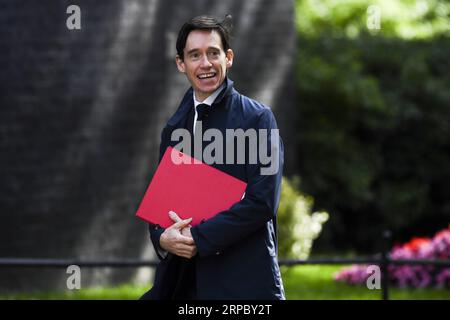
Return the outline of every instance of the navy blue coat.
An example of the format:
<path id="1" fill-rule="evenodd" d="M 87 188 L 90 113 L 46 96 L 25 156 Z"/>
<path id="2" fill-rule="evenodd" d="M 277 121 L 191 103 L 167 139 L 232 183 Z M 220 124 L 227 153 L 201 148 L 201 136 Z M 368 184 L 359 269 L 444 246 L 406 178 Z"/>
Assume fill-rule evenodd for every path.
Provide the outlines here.
<path id="1" fill-rule="evenodd" d="M 277 258 L 277 244 L 276 215 L 280 196 L 283 162 L 283 145 L 281 137 L 278 151 L 279 161 L 278 173 L 271 175 L 260 175 L 262 164 L 258 160 L 258 164 L 248 164 L 248 158 L 244 164 L 212 164 L 212 166 L 248 183 L 244 198 L 233 206 L 196 226 L 190 229 L 198 251 L 196 258 L 197 299 L 284 299 L 284 291 Z M 241 128 L 245 131 L 250 128 L 259 129 L 277 129 L 277 124 L 272 112 L 268 107 L 237 92 L 233 87 L 233 82 L 226 77 L 226 87 L 216 99 L 207 118 L 203 120 L 203 132 L 209 128 L 217 128 L 222 132 L 225 146 L 225 129 L 234 129 Z M 178 272 L 180 258 L 169 253 L 166 258 L 158 254 L 161 260 L 157 268 L 153 288 L 146 294 L 146 298 L 159 299 L 169 299 L 173 288 L 174 273 Z M 177 145 L 180 141 L 171 141 L 171 133 L 178 128 L 184 128 L 189 112 L 193 107 L 193 91 L 191 87 L 186 93 L 179 107 L 162 131 L 160 149 L 160 160 L 167 147 Z M 159 247 L 159 238 L 164 229 L 157 225 L 150 225 L 150 237 L 157 252 Z M 226 151 L 224 146 L 224 159 L 226 159 Z M 248 156 L 248 145 L 246 145 L 246 153 Z M 269 134 L 269 152 L 271 142 Z"/>

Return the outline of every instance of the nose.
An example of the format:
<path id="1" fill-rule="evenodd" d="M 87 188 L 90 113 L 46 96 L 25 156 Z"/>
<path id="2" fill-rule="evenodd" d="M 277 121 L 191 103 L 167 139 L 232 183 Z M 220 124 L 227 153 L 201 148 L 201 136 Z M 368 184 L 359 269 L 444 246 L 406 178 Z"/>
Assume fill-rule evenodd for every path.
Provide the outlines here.
<path id="1" fill-rule="evenodd" d="M 208 68 L 212 66 L 211 62 L 208 60 L 208 56 L 207 55 L 203 55 L 202 59 L 201 60 L 201 67 L 204 68 Z"/>

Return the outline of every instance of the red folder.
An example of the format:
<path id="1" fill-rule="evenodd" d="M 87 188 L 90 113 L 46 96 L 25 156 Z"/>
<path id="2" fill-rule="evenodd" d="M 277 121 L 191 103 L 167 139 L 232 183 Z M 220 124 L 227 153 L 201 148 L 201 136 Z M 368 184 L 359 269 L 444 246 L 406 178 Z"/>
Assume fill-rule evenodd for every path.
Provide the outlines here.
<path id="1" fill-rule="evenodd" d="M 242 181 L 185 154 L 169 146 L 165 152 L 161 161 L 145 194 L 136 214 L 141 219 L 166 228 L 175 223 L 169 218 L 168 211 L 175 211 L 181 219 L 193 218 L 191 225 L 194 226 L 200 223 L 203 219 L 207 220 L 221 211 L 229 209 L 235 203 L 241 200 L 244 194 L 247 184 Z"/>

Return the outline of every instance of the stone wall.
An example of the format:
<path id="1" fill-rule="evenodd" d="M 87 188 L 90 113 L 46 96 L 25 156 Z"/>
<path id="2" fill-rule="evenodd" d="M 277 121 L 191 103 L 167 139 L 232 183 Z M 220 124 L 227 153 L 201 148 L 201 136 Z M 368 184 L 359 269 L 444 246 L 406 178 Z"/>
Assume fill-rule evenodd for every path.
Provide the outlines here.
<path id="1" fill-rule="evenodd" d="M 294 110 L 294 84 L 295 34 L 293 1 L 240 0 L 140 1 L 99 0 L 95 1 L 2 1 L 0 12 L 0 257 L 79 258 L 87 259 L 154 258 L 149 242 L 146 225 L 133 215 L 156 167 L 160 132 L 165 122 L 175 110 L 188 85 L 187 80 L 178 72 L 174 63 L 176 35 L 183 22 L 189 18 L 204 13 L 222 17 L 229 12 L 234 18 L 234 38 L 235 62 L 231 75 L 238 90 L 271 106 L 276 115 L 286 147 L 287 173 L 294 160 L 291 156 L 289 138 L 293 134 L 288 117 Z M 67 274 L 60 269 L 2 268 L 0 274 L 0 291 L 15 290 L 65 289 Z M 82 270 L 82 286 L 130 281 L 139 277 L 148 279 L 149 271 L 127 268 Z M 73 3 L 81 8 L 81 30 L 68 30 L 66 9 Z"/>

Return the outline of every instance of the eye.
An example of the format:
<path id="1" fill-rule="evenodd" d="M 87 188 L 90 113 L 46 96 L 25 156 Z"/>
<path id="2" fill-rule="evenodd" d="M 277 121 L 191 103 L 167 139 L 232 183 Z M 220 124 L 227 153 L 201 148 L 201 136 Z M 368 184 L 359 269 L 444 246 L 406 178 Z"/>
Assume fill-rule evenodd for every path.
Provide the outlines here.
<path id="1" fill-rule="evenodd" d="M 190 56 L 190 58 L 194 60 L 199 59 L 200 55 L 199 53 L 191 53 Z"/>
<path id="2" fill-rule="evenodd" d="M 220 52 L 216 51 L 211 51 L 210 53 L 209 51 L 209 56 L 214 57 L 218 57 L 220 54 Z"/>

